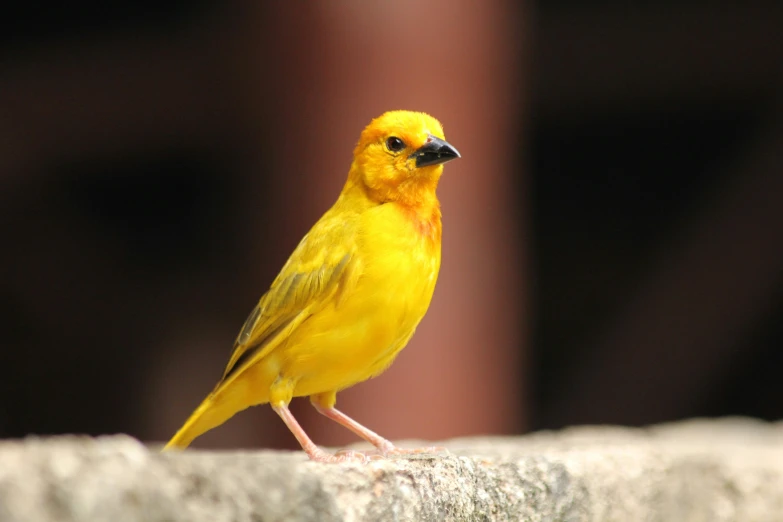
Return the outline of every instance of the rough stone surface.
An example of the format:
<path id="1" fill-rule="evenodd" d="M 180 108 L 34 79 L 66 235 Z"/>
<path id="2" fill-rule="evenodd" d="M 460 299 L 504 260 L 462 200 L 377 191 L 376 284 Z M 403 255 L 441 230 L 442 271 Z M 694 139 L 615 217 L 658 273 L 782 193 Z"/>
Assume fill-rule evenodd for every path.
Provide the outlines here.
<path id="1" fill-rule="evenodd" d="M 0 443 L 0 521 L 163 522 L 386 520 L 401 521 L 486 520 L 630 522 L 783 521 L 783 424 L 769 424 L 746 419 L 695 420 L 643 429 L 585 427 L 519 437 L 459 439 L 443 443 L 450 451 L 441 455 L 403 457 L 360 464 L 327 465 L 308 462 L 301 452 L 188 452 L 162 455 L 128 436 L 32 438 Z"/>

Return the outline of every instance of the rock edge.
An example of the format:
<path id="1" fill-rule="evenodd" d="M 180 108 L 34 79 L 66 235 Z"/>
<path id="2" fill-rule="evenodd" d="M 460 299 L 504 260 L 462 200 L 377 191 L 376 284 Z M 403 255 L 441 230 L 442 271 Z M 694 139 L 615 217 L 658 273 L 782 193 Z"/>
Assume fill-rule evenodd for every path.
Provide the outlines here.
<path id="1" fill-rule="evenodd" d="M 783 424 L 729 418 L 688 421 L 639 429 L 612 427 L 582 427 L 517 437 L 455 439 L 441 444 L 450 451 L 439 455 L 421 455 L 357 464 L 328 465 L 309 462 L 301 452 L 251 451 L 214 452 L 196 451 L 161 454 L 128 436 L 31 438 L 0 442 L 0 521 L 81 522 L 158 522 L 389 520 L 399 521 L 486 520 L 562 521 L 566 522 L 693 521 L 771 522 L 783 520 Z"/>

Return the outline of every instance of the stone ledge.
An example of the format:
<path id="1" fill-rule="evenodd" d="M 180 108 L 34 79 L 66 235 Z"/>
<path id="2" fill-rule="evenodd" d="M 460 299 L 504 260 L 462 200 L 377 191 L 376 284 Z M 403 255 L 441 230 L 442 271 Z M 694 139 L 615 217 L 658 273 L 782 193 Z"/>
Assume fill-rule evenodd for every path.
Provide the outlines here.
<path id="1" fill-rule="evenodd" d="M 783 426 L 744 419 L 694 420 L 642 429 L 585 427 L 518 437 L 457 439 L 442 444 L 451 451 L 439 456 L 402 457 L 365 464 L 322 465 L 307 461 L 302 453 L 263 451 L 156 453 L 128 436 L 31 438 L 0 443 L 0 521 L 34 521 L 187 522 L 314 520 L 492 520 L 629 522 L 648 521 L 770 522 L 783 520 Z"/>

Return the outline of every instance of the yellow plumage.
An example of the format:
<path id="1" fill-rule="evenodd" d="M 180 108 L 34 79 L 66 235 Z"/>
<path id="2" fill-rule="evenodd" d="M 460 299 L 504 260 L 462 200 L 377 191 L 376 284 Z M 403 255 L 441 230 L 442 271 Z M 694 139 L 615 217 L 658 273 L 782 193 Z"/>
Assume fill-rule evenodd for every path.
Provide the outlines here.
<path id="1" fill-rule="evenodd" d="M 385 454 L 400 451 L 389 442 L 334 409 L 337 392 L 379 374 L 388 367 L 413 334 L 430 303 L 440 266 L 441 214 L 435 191 L 445 162 L 460 156 L 445 140 L 440 123 L 424 113 L 393 110 L 372 121 L 360 136 L 346 183 L 337 201 L 303 238 L 267 292 L 252 311 L 235 342 L 234 351 L 219 383 L 165 448 L 186 447 L 197 436 L 217 426 L 246 407 L 269 402 L 285 422 L 313 460 L 328 461 L 365 458 L 353 451 L 336 456 L 323 452 L 309 440 L 286 408 L 293 397 L 308 396 L 319 411 L 375 444 Z"/>

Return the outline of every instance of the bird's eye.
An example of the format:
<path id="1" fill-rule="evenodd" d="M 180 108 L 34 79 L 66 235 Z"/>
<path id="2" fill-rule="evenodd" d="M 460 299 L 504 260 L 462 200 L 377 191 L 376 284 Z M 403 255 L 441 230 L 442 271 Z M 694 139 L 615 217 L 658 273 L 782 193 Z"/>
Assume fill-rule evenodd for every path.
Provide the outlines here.
<path id="1" fill-rule="evenodd" d="M 389 137 L 386 141 L 386 145 L 389 150 L 393 152 L 399 152 L 405 148 L 405 144 L 400 138 L 394 137 Z"/>

